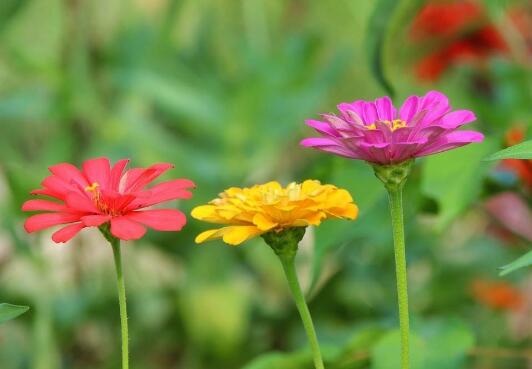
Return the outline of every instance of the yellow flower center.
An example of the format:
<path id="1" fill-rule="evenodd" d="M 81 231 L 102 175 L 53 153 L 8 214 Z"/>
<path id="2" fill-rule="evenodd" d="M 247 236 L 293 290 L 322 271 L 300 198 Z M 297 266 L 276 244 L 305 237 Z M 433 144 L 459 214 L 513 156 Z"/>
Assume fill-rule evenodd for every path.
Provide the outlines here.
<path id="1" fill-rule="evenodd" d="M 97 191 L 98 187 L 99 187 L 99 183 L 95 182 L 91 184 L 92 185 L 86 187 L 85 190 L 85 191 L 89 192 L 93 192 Z"/>
<path id="2" fill-rule="evenodd" d="M 389 127 L 391 131 L 394 131 L 399 128 L 403 128 L 406 127 L 406 122 L 400 119 L 396 119 L 392 121 L 386 120 L 380 121 L 385 124 Z M 374 123 L 365 127 L 369 130 L 375 130 L 376 128 L 376 124 Z"/>
<path id="3" fill-rule="evenodd" d="M 85 192 L 90 192 L 92 196 L 92 200 L 94 204 L 101 212 L 112 215 L 116 215 L 109 207 L 109 205 L 102 199 L 99 188 L 100 187 L 99 183 L 95 182 L 89 186 L 85 187 Z"/>

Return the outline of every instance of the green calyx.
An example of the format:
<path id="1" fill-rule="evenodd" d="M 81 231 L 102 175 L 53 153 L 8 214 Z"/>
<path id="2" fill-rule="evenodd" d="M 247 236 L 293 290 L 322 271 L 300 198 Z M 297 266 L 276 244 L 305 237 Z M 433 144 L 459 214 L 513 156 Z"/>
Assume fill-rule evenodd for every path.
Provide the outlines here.
<path id="1" fill-rule="evenodd" d="M 110 230 L 110 224 L 108 223 L 104 223 L 104 224 L 98 227 L 103 236 L 112 244 L 118 240 L 115 236 L 113 236 Z"/>
<path id="2" fill-rule="evenodd" d="M 294 258 L 297 252 L 299 242 L 301 241 L 305 233 L 306 227 L 293 227 L 278 231 L 271 231 L 262 235 L 262 237 L 266 243 L 270 246 L 279 257 L 284 258 Z"/>
<path id="3" fill-rule="evenodd" d="M 401 189 L 410 173 L 414 163 L 414 158 L 397 164 L 386 165 L 382 165 L 372 164 L 374 172 L 377 178 L 383 182 L 385 186 L 388 190 L 396 190 Z"/>

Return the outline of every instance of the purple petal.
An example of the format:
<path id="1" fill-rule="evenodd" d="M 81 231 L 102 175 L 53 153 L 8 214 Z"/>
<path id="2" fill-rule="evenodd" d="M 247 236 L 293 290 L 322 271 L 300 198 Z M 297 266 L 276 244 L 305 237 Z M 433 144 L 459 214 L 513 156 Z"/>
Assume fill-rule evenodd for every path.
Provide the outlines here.
<path id="1" fill-rule="evenodd" d="M 366 102 L 364 103 L 363 112 L 363 118 L 366 123 L 367 124 L 371 124 L 375 122 L 380 119 L 379 118 L 377 113 L 377 109 L 374 103 L 370 102 Z"/>
<path id="2" fill-rule="evenodd" d="M 451 112 L 445 115 L 438 124 L 438 125 L 443 127 L 447 129 L 455 129 L 463 125 L 471 122 L 477 119 L 474 113 L 468 110 L 459 110 L 457 111 Z"/>
<path id="3" fill-rule="evenodd" d="M 343 145 L 339 145 L 336 141 L 324 138 L 308 138 L 300 141 L 300 145 L 307 147 L 311 147 L 316 149 L 322 151 L 345 157 L 355 159 L 361 159 L 365 160 L 363 157 L 344 146 Z"/>
<path id="4" fill-rule="evenodd" d="M 406 122 L 410 122 L 418 112 L 419 101 L 419 97 L 417 96 L 411 96 L 407 98 L 403 104 L 400 109 L 399 115 L 400 119 Z"/>
<path id="5" fill-rule="evenodd" d="M 424 156 L 442 152 L 463 146 L 470 143 L 476 142 L 480 142 L 484 139 L 484 135 L 482 133 L 474 131 L 455 131 L 447 134 L 428 144 L 421 150 L 416 153 L 416 156 Z"/>
<path id="6" fill-rule="evenodd" d="M 389 97 L 385 96 L 386 97 L 379 98 L 375 100 L 374 104 L 376 108 L 379 120 L 386 120 L 391 121 L 395 119 L 396 115 L 396 110 L 392 103 L 391 99 Z"/>
<path id="7" fill-rule="evenodd" d="M 325 122 L 314 120 L 306 120 L 305 123 L 309 126 L 313 128 L 318 132 L 325 135 L 328 135 L 336 137 L 340 137 L 340 135 L 335 129 L 331 127 L 331 125 Z"/>
<path id="8" fill-rule="evenodd" d="M 450 109 L 448 98 L 442 93 L 435 91 L 429 91 L 424 97 L 412 96 L 407 98 L 400 109 L 400 118 L 405 121 L 411 126 L 417 125 L 424 126 L 428 125 L 444 116 Z M 417 114 L 419 114 L 423 111 L 427 111 L 421 119 Z M 416 118 L 420 120 L 415 125 L 412 121 Z"/>

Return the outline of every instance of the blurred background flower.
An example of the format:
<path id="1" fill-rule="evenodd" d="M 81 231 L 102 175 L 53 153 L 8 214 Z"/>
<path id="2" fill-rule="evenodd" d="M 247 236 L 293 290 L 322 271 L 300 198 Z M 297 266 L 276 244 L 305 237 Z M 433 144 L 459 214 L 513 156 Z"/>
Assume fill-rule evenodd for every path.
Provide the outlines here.
<path id="1" fill-rule="evenodd" d="M 416 38 L 412 34 L 418 14 L 429 4 L 449 5 L 454 1 L 412 1 L 217 0 L 2 0 L 0 8 L 0 300 L 31 307 L 30 311 L 0 328 L 0 365 L 2 369 L 116 369 L 119 365 L 118 317 L 111 249 L 102 245 L 98 230 L 88 230 L 65 246 L 49 242 L 52 231 L 28 236 L 23 232 L 20 206 L 54 162 L 80 163 L 89 157 L 131 158 L 139 167 L 162 161 L 177 164 L 172 176 L 191 179 L 197 184 L 194 199 L 177 204 L 184 212 L 217 196 L 220 189 L 236 184 L 243 186 L 274 179 L 284 184 L 310 177 L 348 189 L 361 211 L 357 222 L 330 222 L 307 232 L 297 259 L 328 369 L 390 368 L 386 353 L 396 347 L 393 329 L 396 325 L 392 245 L 385 192 L 367 165 L 302 149 L 297 143 L 312 132 L 302 122 L 317 112 L 334 112 L 336 101 L 371 100 L 389 93 L 383 89 L 393 86 L 395 103 L 433 88 L 444 92 L 455 105 L 477 114 L 476 128 L 487 136 L 484 142 L 422 159 L 410 177 L 405 195 L 413 328 L 428 368 L 525 369 L 530 365 L 531 336 L 525 322 L 530 322 L 530 271 L 523 269 L 503 278 L 524 295 L 521 310 L 502 313 L 481 305 L 472 295 L 470 285 L 476 280 L 498 281 L 499 268 L 531 249 L 529 241 L 502 222 L 500 210 L 490 211 L 490 199 L 508 193 L 530 214 L 531 195 L 522 176 L 480 159 L 508 145 L 506 135 L 514 126 L 523 126 L 523 140 L 531 138 L 530 5 L 525 1 L 476 1 L 473 20 L 462 11 L 454 12 L 459 33 Z M 135 368 L 236 369 L 305 369 L 311 362 L 304 335 L 274 254 L 259 240 L 237 250 L 213 244 L 194 246 L 193 239 L 204 227 L 192 219 L 180 234 L 150 232 L 133 247 L 124 247 L 131 321 L 131 360 Z M 454 58 L 437 78 L 420 79 L 416 71 L 419 60 L 488 25 L 507 48 L 482 54 L 482 61 L 466 62 Z"/>

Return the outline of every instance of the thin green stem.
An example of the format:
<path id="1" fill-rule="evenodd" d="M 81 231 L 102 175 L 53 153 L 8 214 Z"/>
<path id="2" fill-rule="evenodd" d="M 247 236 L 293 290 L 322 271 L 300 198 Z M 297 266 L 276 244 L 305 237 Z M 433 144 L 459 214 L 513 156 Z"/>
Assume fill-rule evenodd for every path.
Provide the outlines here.
<path id="1" fill-rule="evenodd" d="M 115 266 L 117 275 L 117 281 L 121 326 L 122 354 L 122 369 L 129 369 L 128 329 L 127 310 L 125 286 L 123 275 L 121 257 L 120 240 L 115 238 L 111 241 L 114 257 Z"/>
<path id="2" fill-rule="evenodd" d="M 298 310 L 312 350 L 314 364 L 316 369 L 324 369 L 324 366 L 318 340 L 312 320 L 310 312 L 306 303 L 305 298 L 301 289 L 295 268 L 295 255 L 278 254 L 282 264 L 288 283 L 290 289 L 294 299 L 296 306 Z"/>
<path id="3" fill-rule="evenodd" d="M 407 280 L 407 273 L 404 232 L 402 196 L 402 185 L 392 188 L 387 187 L 388 191 L 391 216 L 392 220 L 395 258 L 398 300 L 400 329 L 401 341 L 401 369 L 409 369 L 409 312 L 408 303 Z"/>

